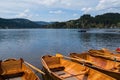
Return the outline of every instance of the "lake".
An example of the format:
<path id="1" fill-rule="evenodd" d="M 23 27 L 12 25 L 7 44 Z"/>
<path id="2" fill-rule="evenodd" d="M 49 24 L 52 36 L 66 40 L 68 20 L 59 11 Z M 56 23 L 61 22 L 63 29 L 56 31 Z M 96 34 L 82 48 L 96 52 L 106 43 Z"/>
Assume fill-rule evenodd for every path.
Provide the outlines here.
<path id="1" fill-rule="evenodd" d="M 40 68 L 41 66 L 41 64 L 40 57 L 46 54 L 51 54 L 53 55 L 57 53 L 61 53 L 65 55 L 67 55 L 72 52 L 78 52 L 86 51 L 90 49 L 96 49 L 107 48 L 113 50 L 114 50 L 118 47 L 120 47 L 120 33 L 107 33 L 101 32 L 103 33 L 97 32 L 91 32 L 81 33 L 76 29 L 7 29 L 3 30 L 0 30 L 0 59 L 15 58 L 20 58 L 20 57 L 36 66 Z"/>

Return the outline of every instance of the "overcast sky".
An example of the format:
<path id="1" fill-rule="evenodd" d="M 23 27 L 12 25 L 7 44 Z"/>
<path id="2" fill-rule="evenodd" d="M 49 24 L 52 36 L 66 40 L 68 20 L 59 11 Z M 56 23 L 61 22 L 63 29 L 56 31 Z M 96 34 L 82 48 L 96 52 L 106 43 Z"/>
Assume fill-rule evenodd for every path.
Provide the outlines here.
<path id="1" fill-rule="evenodd" d="M 120 13 L 120 0 L 1 0 L 0 3 L 0 17 L 3 18 L 26 18 L 35 21 L 66 21 L 72 19 L 76 19 L 80 17 L 81 15 L 86 14 L 90 14 L 94 16 L 100 14 L 106 13 L 109 12 Z"/>

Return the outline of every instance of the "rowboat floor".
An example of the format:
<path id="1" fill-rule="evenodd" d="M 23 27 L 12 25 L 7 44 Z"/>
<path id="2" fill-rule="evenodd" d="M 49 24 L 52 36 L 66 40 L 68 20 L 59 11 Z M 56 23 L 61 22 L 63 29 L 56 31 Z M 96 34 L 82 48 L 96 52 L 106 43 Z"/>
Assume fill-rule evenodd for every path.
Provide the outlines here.
<path id="1" fill-rule="evenodd" d="M 6 80 L 22 80 L 22 78 L 20 77 L 15 77 L 17 78 L 13 78 L 5 79 Z"/>
<path id="2" fill-rule="evenodd" d="M 63 80 L 79 80 L 77 78 L 68 73 L 64 71 L 56 71 L 58 72 L 54 72 L 54 73 L 63 78 L 65 79 Z"/>
<path id="3" fill-rule="evenodd" d="M 79 80 L 74 77 L 70 77 L 63 80 Z"/>

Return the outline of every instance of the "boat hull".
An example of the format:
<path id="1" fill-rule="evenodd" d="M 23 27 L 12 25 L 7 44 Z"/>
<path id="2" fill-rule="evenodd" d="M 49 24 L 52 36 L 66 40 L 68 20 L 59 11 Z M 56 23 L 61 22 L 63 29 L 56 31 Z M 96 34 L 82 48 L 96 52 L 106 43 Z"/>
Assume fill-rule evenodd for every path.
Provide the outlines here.
<path id="1" fill-rule="evenodd" d="M 38 76 L 35 74 L 33 70 L 24 63 L 23 59 L 15 60 L 17 59 L 8 59 L 4 61 L 1 61 L 0 66 L 0 70 L 1 68 L 0 74 L 1 76 L 0 77 L 3 79 L 0 79 L 0 80 L 4 79 L 3 80 L 9 79 L 7 80 L 11 79 L 10 80 L 14 79 L 15 80 L 15 79 L 18 80 L 16 79 L 21 80 L 40 80 Z"/>
<path id="2" fill-rule="evenodd" d="M 50 58 L 44 58 L 46 57 L 45 55 L 43 59 L 42 57 L 43 68 L 47 75 L 48 76 L 44 78 L 47 78 L 44 80 L 53 80 L 51 79 L 56 80 L 70 80 L 68 79 L 73 80 L 116 80 L 116 79 L 105 74 L 98 71 L 85 66 L 77 63 L 70 60 L 65 59 L 61 58 L 60 59 L 60 64 L 66 68 L 64 69 L 61 68 L 58 70 L 59 69 L 53 68 L 56 69 L 56 70 L 51 69 L 51 65 L 52 63 L 52 67 L 56 65 L 54 61 L 58 61 L 56 60 L 51 59 L 53 58 L 57 58 L 54 56 L 50 56 Z M 63 70 L 60 70 L 61 69 Z M 95 75 L 97 76 L 94 76 Z"/>
<path id="3" fill-rule="evenodd" d="M 119 78 L 120 72 L 113 70 L 115 71 L 111 70 L 115 68 L 115 66 L 119 65 L 119 62 L 116 62 L 110 59 L 107 59 L 102 57 L 90 55 L 89 53 L 78 53 L 80 54 L 76 53 L 71 53 L 70 55 L 71 57 L 79 59 L 79 60 L 84 59 L 86 61 L 85 64 L 86 66 L 91 67 L 91 68 L 106 74 L 119 80 L 120 80 L 120 76 Z M 79 63 L 82 64 L 84 64 L 82 62 L 74 60 L 74 61 Z"/>

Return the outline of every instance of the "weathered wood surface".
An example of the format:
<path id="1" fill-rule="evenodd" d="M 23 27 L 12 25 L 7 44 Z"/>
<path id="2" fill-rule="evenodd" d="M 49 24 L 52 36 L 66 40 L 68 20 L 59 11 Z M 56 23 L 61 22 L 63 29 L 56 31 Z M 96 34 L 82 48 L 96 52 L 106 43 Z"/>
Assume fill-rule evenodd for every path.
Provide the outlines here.
<path id="1" fill-rule="evenodd" d="M 72 79 L 77 80 L 116 80 L 116 79 L 107 75 L 105 75 L 105 74 L 90 68 L 83 65 L 77 63 L 70 60 L 71 58 L 65 56 L 61 57 L 51 56 L 43 56 L 42 58 L 45 62 L 49 69 L 50 71 L 51 69 L 51 73 L 48 75 L 50 75 L 52 79 L 53 76 L 55 80 L 67 80 L 68 78 L 72 80 Z M 44 68 L 48 71 L 46 72 L 50 72 L 48 70 L 44 65 L 44 62 L 43 64 Z M 56 63 L 58 65 L 59 63 L 59 67 L 56 67 Z M 51 65 L 55 67 L 53 68 L 52 66 L 52 70 L 50 67 Z M 65 72 L 60 74 L 57 73 L 61 73 L 59 71 Z M 56 71 L 54 70 L 55 68 L 56 70 Z M 69 59 L 64 59 L 67 58 Z M 51 80 L 50 78 L 49 80 Z"/>

